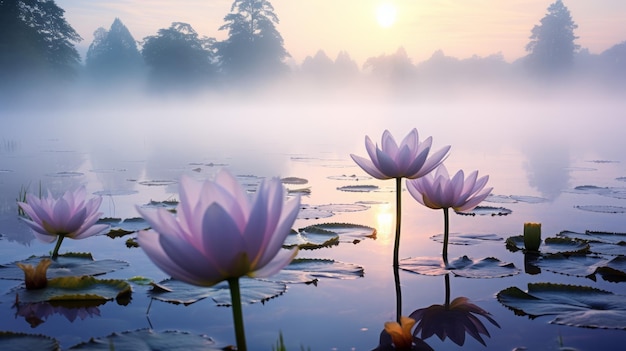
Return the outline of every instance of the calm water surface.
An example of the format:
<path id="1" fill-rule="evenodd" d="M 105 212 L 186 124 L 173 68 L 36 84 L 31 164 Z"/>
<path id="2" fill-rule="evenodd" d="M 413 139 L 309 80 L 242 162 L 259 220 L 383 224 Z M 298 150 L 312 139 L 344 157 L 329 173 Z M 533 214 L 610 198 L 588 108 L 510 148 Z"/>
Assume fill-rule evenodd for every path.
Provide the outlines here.
<path id="1" fill-rule="evenodd" d="M 290 284 L 285 294 L 269 301 L 243 306 L 249 347 L 254 350 L 270 350 L 281 331 L 289 350 L 299 350 L 301 346 L 315 350 L 374 350 L 385 321 L 395 320 L 396 298 L 392 266 L 394 195 L 392 181 L 333 179 L 343 175 L 366 175 L 350 159 L 351 152 L 365 156 L 364 135 L 378 141 L 385 128 L 400 140 L 415 126 L 423 139 L 432 135 L 434 148 L 453 145 L 446 165 L 451 172 L 461 169 L 489 174 L 494 195 L 540 197 L 543 202 L 483 203 L 487 206 L 505 207 L 513 212 L 507 216 L 451 216 L 451 233 L 497 234 L 503 240 L 448 247 L 450 257 L 496 257 L 523 270 L 518 276 L 490 279 L 450 278 L 451 297 L 464 296 L 493 315 L 500 329 L 484 321 L 491 335 L 483 346 L 468 335 L 463 348 L 434 336 L 425 340 L 436 350 L 512 350 L 517 347 L 532 350 L 559 350 L 559 346 L 585 350 L 619 350 L 626 337 L 625 330 L 588 329 L 550 324 L 552 316 L 530 319 L 513 313 L 494 298 L 499 291 L 513 285 L 525 291 L 529 282 L 551 282 L 590 286 L 626 296 L 625 283 L 612 283 L 546 272 L 537 275 L 525 274 L 523 254 L 506 251 L 503 239 L 521 234 L 524 222 L 542 222 L 544 238 L 565 230 L 626 232 L 626 214 L 584 211 L 574 206 L 587 205 L 626 207 L 625 199 L 571 192 L 575 186 L 626 187 L 619 177 L 626 177 L 625 109 L 618 101 L 563 98 L 527 101 L 492 101 L 412 103 L 381 101 L 368 103 L 332 102 L 308 103 L 195 103 L 187 105 L 165 103 L 146 108 L 137 103 L 113 108 L 78 106 L 62 110 L 8 112 L 0 134 L 0 254 L 3 264 L 50 252 L 54 246 L 35 241 L 28 228 L 18 221 L 15 200 L 24 185 L 34 192 L 40 185 L 56 194 L 79 185 L 104 197 L 101 209 L 104 217 L 132 218 L 138 215 L 134 206 L 156 201 L 177 199 L 177 184 L 150 186 L 143 181 L 175 181 L 184 173 L 200 179 L 209 178 L 222 166 L 239 175 L 298 177 L 307 179 L 312 192 L 301 199 L 307 205 L 370 203 L 367 211 L 337 212 L 330 218 L 296 220 L 295 228 L 326 222 L 354 223 L 377 228 L 377 238 L 315 250 L 300 250 L 299 257 L 327 258 L 364 267 L 364 277 L 343 280 L 320 279 L 317 285 Z M 157 331 L 178 330 L 211 336 L 221 347 L 234 343 L 231 310 L 206 299 L 187 306 L 150 301 L 143 286 L 133 285 L 132 303 L 124 307 L 112 301 L 99 307 L 99 313 L 72 319 L 57 313 L 49 316 L 39 325 L 32 326 L 12 308 L 10 290 L 20 282 L 0 279 L 0 290 L 4 295 L 0 304 L 0 330 L 40 334 L 56 338 L 64 349 L 96 337 L 148 327 Z M 443 231 L 443 212 L 423 208 L 404 191 L 400 258 L 441 255 L 441 245 L 429 238 Z M 127 249 L 123 240 L 101 236 L 78 241 L 66 240 L 60 251 L 91 252 L 96 259 L 121 259 L 131 265 L 102 277 L 126 279 L 138 275 L 158 281 L 168 278 L 138 249 Z M 424 276 L 400 270 L 403 314 L 445 301 L 444 276 Z M 378 192 L 344 192 L 337 187 L 366 184 L 380 186 Z"/>

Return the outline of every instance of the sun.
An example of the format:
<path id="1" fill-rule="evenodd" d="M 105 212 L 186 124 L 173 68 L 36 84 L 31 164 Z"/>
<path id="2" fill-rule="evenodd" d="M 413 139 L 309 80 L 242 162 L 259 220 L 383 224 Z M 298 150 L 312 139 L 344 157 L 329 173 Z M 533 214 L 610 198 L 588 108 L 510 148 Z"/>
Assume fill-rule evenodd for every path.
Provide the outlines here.
<path id="1" fill-rule="evenodd" d="M 376 10 L 376 15 L 377 21 L 380 26 L 384 28 L 389 28 L 395 23 L 397 15 L 397 9 L 393 4 L 386 2 L 379 4 Z"/>

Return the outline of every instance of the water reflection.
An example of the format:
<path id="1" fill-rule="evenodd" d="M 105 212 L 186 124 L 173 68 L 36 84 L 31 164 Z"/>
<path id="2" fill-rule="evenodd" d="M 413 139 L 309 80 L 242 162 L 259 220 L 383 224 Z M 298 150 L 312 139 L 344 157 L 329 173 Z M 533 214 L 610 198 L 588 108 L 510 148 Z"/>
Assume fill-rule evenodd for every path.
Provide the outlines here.
<path id="1" fill-rule="evenodd" d="M 445 274 L 445 301 L 443 305 L 438 304 L 434 304 L 428 307 L 415 310 L 410 315 L 417 323 L 416 327 L 414 331 L 414 335 L 420 335 L 421 339 L 426 339 L 436 334 L 442 342 L 447 338 L 461 347 L 465 342 L 465 335 L 466 333 L 485 346 L 487 345 L 480 334 L 490 337 L 489 332 L 481 320 L 476 317 L 479 315 L 483 317 L 492 324 L 500 328 L 499 324 L 492 318 L 490 313 L 470 302 L 467 297 L 458 297 L 450 302 L 450 281 L 449 274 Z"/>
<path id="2" fill-rule="evenodd" d="M 51 316 L 55 314 L 61 315 L 71 322 L 73 322 L 78 318 L 84 320 L 87 318 L 92 318 L 96 316 L 100 317 L 100 310 L 98 306 L 103 305 L 107 301 L 97 300 L 82 301 L 60 302 L 53 303 L 49 302 L 23 303 L 17 302 L 12 306 L 15 310 L 15 318 L 23 317 L 28 322 L 31 328 L 35 328 L 45 322 Z"/>
<path id="3" fill-rule="evenodd" d="M 564 189 L 568 188 L 570 175 L 567 169 L 570 167 L 570 155 L 567 146 L 560 143 L 554 142 L 554 135 L 545 135 L 543 136 L 534 136 L 532 142 L 526 144 L 521 147 L 522 152 L 526 155 L 527 159 L 524 167 L 528 176 L 529 185 L 539 191 L 542 196 L 550 200 L 556 199 Z"/>

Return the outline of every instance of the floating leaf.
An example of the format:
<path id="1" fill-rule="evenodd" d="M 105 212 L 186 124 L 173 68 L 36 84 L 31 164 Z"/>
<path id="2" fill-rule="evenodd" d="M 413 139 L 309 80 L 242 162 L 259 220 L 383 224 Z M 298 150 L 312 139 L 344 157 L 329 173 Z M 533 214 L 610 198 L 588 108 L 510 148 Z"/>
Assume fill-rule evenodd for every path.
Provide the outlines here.
<path id="1" fill-rule="evenodd" d="M 504 195 L 497 195 L 491 194 L 487 196 L 484 201 L 486 202 L 499 203 L 509 203 L 509 204 L 513 203 L 517 203 L 518 201 L 514 199 L 510 196 Z"/>
<path id="2" fill-rule="evenodd" d="M 622 282 L 626 281 L 626 256 L 618 256 L 609 261 L 605 266 L 601 266 L 597 268 L 596 273 L 601 275 L 604 280 L 612 282 Z"/>
<path id="3" fill-rule="evenodd" d="M 140 329 L 140 330 L 118 333 L 114 333 L 106 337 L 100 338 L 93 338 L 86 342 L 71 347 L 71 350 L 96 351 L 125 350 L 132 350 L 155 351 L 160 350 L 177 351 L 219 351 L 225 349 L 216 347 L 214 341 L 206 335 L 195 335 L 187 332 L 175 331 L 169 331 L 157 332 L 147 329 Z"/>
<path id="4" fill-rule="evenodd" d="M 562 237 L 553 237 L 549 238 L 546 238 L 539 247 L 539 252 L 542 254 L 554 254 L 559 253 L 567 255 L 570 254 L 583 254 L 589 252 L 589 244 L 583 241 Z M 517 236 L 513 236 L 506 239 L 506 248 L 513 252 L 520 250 L 525 250 L 523 234 Z"/>
<path id="5" fill-rule="evenodd" d="M 306 259 L 295 259 L 278 273 L 270 278 L 271 280 L 286 283 L 316 283 L 319 278 L 346 279 L 355 279 L 364 276 L 364 269 L 360 266 L 328 259 Z"/>
<path id="6" fill-rule="evenodd" d="M 617 206 L 603 205 L 579 205 L 573 207 L 575 208 L 586 211 L 604 213 L 611 213 L 615 214 L 620 213 L 626 213 L 626 207 Z"/>
<path id="7" fill-rule="evenodd" d="M 595 274 L 597 267 L 606 265 L 608 260 L 600 256 L 594 256 L 582 254 L 570 255 L 554 254 L 552 255 L 547 255 L 542 257 L 534 263 L 537 266 L 552 272 L 572 276 L 584 277 L 595 280 Z"/>
<path id="8" fill-rule="evenodd" d="M 281 181 L 283 184 L 294 185 L 300 185 L 307 184 L 308 182 L 308 180 L 303 178 L 293 177 L 284 177 L 286 178 L 282 178 Z"/>
<path id="9" fill-rule="evenodd" d="M 128 266 L 129 264 L 124 261 L 109 259 L 95 261 L 90 253 L 67 253 L 60 254 L 56 260 L 52 260 L 52 263 L 48 269 L 47 274 L 48 278 L 89 275 L 94 276 L 105 274 Z M 14 263 L 6 265 L 0 265 L 0 279 L 24 280 L 24 272 Z M 37 265 L 41 259 L 48 256 L 33 256 L 25 260 L 16 261 L 26 264 Z"/>
<path id="10" fill-rule="evenodd" d="M 511 195 L 511 198 L 519 202 L 535 204 L 538 203 L 544 203 L 549 201 L 548 199 L 540 197 L 533 196 L 515 195 Z"/>
<path id="11" fill-rule="evenodd" d="M 338 190 L 346 192 L 370 192 L 377 191 L 381 188 L 375 185 L 349 185 L 347 186 L 337 187 L 337 191 Z"/>
<path id="12" fill-rule="evenodd" d="M 301 233 L 334 233 L 339 236 L 339 240 L 343 242 L 348 242 L 357 243 L 366 238 L 376 238 L 376 229 L 374 228 L 362 225 L 346 223 L 325 223 L 321 224 L 316 224 L 298 230 Z"/>
<path id="13" fill-rule="evenodd" d="M 289 234 L 282 246 L 289 249 L 297 245 L 299 249 L 312 250 L 324 247 L 330 247 L 339 243 L 339 237 L 337 233 L 325 230 L 321 230 L 317 231 L 306 231 L 296 232 L 294 231 Z"/>
<path id="14" fill-rule="evenodd" d="M 49 279 L 46 288 L 29 290 L 24 288 L 19 288 L 16 292 L 19 296 L 20 303 L 33 303 L 47 301 L 64 301 L 87 300 L 110 300 L 129 296 L 131 292 L 131 288 L 129 284 L 122 280 L 109 279 L 105 280 L 97 279 L 91 276 L 68 276 Z"/>
<path id="15" fill-rule="evenodd" d="M 591 287 L 546 283 L 529 283 L 527 293 L 516 287 L 510 287 L 501 291 L 497 295 L 498 301 L 512 310 L 518 315 L 526 315 L 533 319 L 539 316 L 552 315 L 557 316 L 549 323 L 580 327 L 616 329 L 626 329 L 626 308 L 624 303 L 626 296 L 614 294 L 610 292 Z"/>
<path id="16" fill-rule="evenodd" d="M 146 186 L 165 186 L 177 184 L 177 181 L 173 180 L 148 180 L 144 181 L 141 181 L 137 183 Z"/>
<path id="17" fill-rule="evenodd" d="M 61 350 L 59 342 L 56 340 L 47 336 L 41 335 L 18 333 L 4 331 L 0 331 L 0 342 L 3 351 L 22 351 L 26 350 L 49 351 L 59 351 Z"/>
<path id="18" fill-rule="evenodd" d="M 304 204 L 301 207 L 297 217 L 299 219 L 313 219 L 326 218 L 330 217 L 334 215 L 334 213 Z"/>
<path id="19" fill-rule="evenodd" d="M 484 241 L 499 241 L 503 240 L 501 237 L 495 234 L 473 234 L 453 233 L 449 233 L 449 238 L 448 244 L 459 245 L 472 245 L 480 243 Z M 437 242 L 443 243 L 444 239 L 444 233 L 440 234 L 434 235 L 429 238 Z"/>
<path id="20" fill-rule="evenodd" d="M 585 185 L 583 186 L 578 186 L 574 188 L 573 193 L 582 194 L 594 194 L 609 197 L 621 199 L 626 199 L 626 188 L 620 187 L 601 187 L 590 185 Z"/>
<path id="21" fill-rule="evenodd" d="M 84 174 L 80 172 L 68 171 L 62 171 L 60 172 L 54 173 L 50 173 L 46 174 L 47 176 L 54 177 L 79 177 L 84 175 Z"/>
<path id="22" fill-rule="evenodd" d="M 564 231 L 560 232 L 557 236 L 564 237 L 592 242 L 596 242 L 612 244 L 619 245 L 626 245 L 626 233 L 617 233 L 597 231 L 589 231 L 589 230 L 584 233 L 575 232 L 571 231 Z"/>
<path id="23" fill-rule="evenodd" d="M 179 202 L 175 200 L 155 201 L 151 200 L 150 202 L 141 206 L 143 208 L 164 208 L 168 210 L 175 210 Z"/>
<path id="24" fill-rule="evenodd" d="M 223 281 L 211 287 L 203 287 L 191 285 L 174 279 L 169 279 L 159 283 L 157 288 L 154 288 L 148 292 L 149 296 L 158 300 L 171 303 L 188 305 L 209 297 L 219 306 L 231 306 L 230 291 L 227 281 Z M 240 279 L 241 302 L 250 304 L 259 302 L 263 302 L 281 295 L 286 291 L 286 285 L 280 282 L 260 280 L 244 277 Z"/>
<path id="25" fill-rule="evenodd" d="M 351 174 L 353 175 L 344 175 L 328 176 L 328 179 L 335 180 L 358 181 L 369 180 L 373 178 L 371 176 L 357 175 Z"/>
<path id="26" fill-rule="evenodd" d="M 476 206 L 473 210 L 464 212 L 460 212 L 456 211 L 454 212 L 460 215 L 468 215 L 472 216 L 479 215 L 502 216 L 504 216 L 512 213 L 512 210 L 501 207 L 481 206 Z"/>
<path id="27" fill-rule="evenodd" d="M 333 212 L 353 212 L 364 211 L 370 208 L 370 207 L 363 204 L 327 204 L 325 205 L 321 205 L 316 208 L 320 209 L 325 210 Z"/>
<path id="28" fill-rule="evenodd" d="M 492 257 L 485 258 L 479 261 L 475 261 L 466 256 L 463 256 L 455 260 L 449 262 L 447 268 L 441 257 L 419 257 L 403 259 L 400 262 L 400 268 L 407 271 L 419 274 L 434 276 L 437 275 L 443 275 L 451 272 L 457 276 L 469 278 L 497 278 L 519 274 L 520 270 L 511 263 L 504 263 L 497 259 Z"/>
<path id="29" fill-rule="evenodd" d="M 123 196 L 136 194 L 139 192 L 135 190 L 127 190 L 119 189 L 117 190 L 104 190 L 93 192 L 94 195 L 101 196 Z"/>

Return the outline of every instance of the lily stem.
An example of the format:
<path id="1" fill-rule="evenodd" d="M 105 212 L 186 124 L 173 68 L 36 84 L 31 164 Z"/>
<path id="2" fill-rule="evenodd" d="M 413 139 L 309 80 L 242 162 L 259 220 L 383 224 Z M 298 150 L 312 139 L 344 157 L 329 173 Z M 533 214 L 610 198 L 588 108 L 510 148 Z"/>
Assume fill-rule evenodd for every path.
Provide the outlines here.
<path id="1" fill-rule="evenodd" d="M 400 323 L 402 314 L 402 296 L 400 283 L 399 274 L 399 270 L 397 266 L 393 267 L 394 271 L 395 286 L 396 294 L 396 318 L 398 323 Z"/>
<path id="2" fill-rule="evenodd" d="M 59 234 L 57 240 L 54 250 L 51 257 L 54 261 L 58 256 L 58 252 L 60 248 L 62 242 L 65 236 L 64 234 Z"/>
<path id="3" fill-rule="evenodd" d="M 444 216 L 444 233 L 443 250 L 442 255 L 444 263 L 446 268 L 448 267 L 448 252 L 449 230 L 449 208 L 445 207 L 447 208 L 443 208 Z"/>
<path id="4" fill-rule="evenodd" d="M 445 277 L 445 309 L 448 310 L 450 305 L 450 279 L 449 274 L 446 274 Z"/>
<path id="5" fill-rule="evenodd" d="M 401 177 L 396 178 L 396 222 L 394 247 L 393 258 L 393 267 L 397 269 L 399 266 L 399 249 L 400 239 L 401 217 Z"/>
<path id="6" fill-rule="evenodd" d="M 242 310 L 240 289 L 239 282 L 239 278 L 229 278 L 228 281 L 231 296 L 236 338 L 237 346 L 237 351 L 247 351 L 245 336 L 243 316 Z"/>

